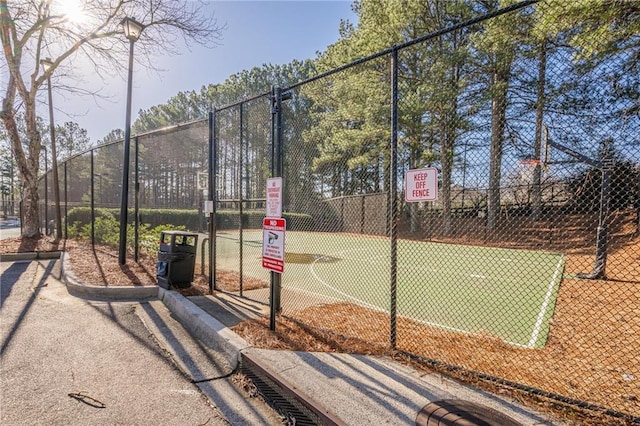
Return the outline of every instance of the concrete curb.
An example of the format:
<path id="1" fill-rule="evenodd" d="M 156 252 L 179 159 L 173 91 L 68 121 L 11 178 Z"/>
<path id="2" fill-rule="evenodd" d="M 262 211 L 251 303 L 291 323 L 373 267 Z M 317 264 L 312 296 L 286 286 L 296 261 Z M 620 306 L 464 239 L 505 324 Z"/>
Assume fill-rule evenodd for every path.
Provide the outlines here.
<path id="1" fill-rule="evenodd" d="M 80 282 L 71 270 L 69 256 L 66 252 L 61 254 L 61 268 L 62 280 L 66 285 L 69 292 L 72 296 L 90 298 L 95 297 L 99 298 L 120 299 L 137 299 L 154 298 L 158 297 L 158 286 L 117 286 L 109 287 L 90 285 L 84 284 Z"/>
<path id="2" fill-rule="evenodd" d="M 215 348 L 223 351 L 235 367 L 239 364 L 242 351 L 251 347 L 251 345 L 219 321 L 212 317 L 199 307 L 177 292 L 167 290 L 160 288 L 158 296 L 167 307 L 186 328 L 191 332 L 193 336 L 208 344 L 214 344 Z"/>
<path id="3" fill-rule="evenodd" d="M 108 287 L 89 285 L 80 282 L 71 269 L 70 256 L 63 252 L 61 256 L 61 269 L 62 279 L 71 295 L 78 297 L 90 298 L 129 299 L 136 299 L 155 298 L 160 299 L 171 312 L 193 336 L 221 351 L 227 356 L 234 368 L 239 365 L 242 351 L 252 346 L 219 321 L 212 317 L 199 307 L 176 291 L 170 291 L 158 286 L 120 286 Z"/>
<path id="4" fill-rule="evenodd" d="M 45 260 L 52 259 L 57 259 L 61 257 L 62 253 L 61 251 L 54 251 L 52 252 L 39 252 L 17 253 L 12 253 L 0 254 L 0 262 L 9 261 L 35 260 L 41 259 Z"/>

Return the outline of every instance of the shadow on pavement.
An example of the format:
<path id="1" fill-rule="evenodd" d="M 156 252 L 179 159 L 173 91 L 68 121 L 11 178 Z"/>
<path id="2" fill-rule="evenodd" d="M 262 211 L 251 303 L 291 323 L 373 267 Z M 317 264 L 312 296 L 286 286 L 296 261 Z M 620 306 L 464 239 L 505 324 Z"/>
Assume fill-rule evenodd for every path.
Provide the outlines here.
<path id="1" fill-rule="evenodd" d="M 7 335 L 0 348 L 0 353 L 4 353 L 9 344 L 25 318 L 30 308 L 37 298 L 49 274 L 51 274 L 57 260 L 48 261 L 43 274 L 36 286 L 32 289 L 33 291 L 21 312 Z M 9 294 L 5 295 L 5 276 L 7 276 L 7 285 L 10 294 L 12 288 L 18 281 L 22 275 L 31 264 L 26 262 L 24 263 L 15 263 L 6 270 L 2 277 L 2 305 Z M 11 272 L 11 273 L 8 277 L 7 274 L 15 265 L 17 270 Z M 18 273 L 21 267 L 23 267 L 22 272 Z"/>
<path id="2" fill-rule="evenodd" d="M 13 287 L 27 269 L 30 264 L 29 262 L 21 262 L 19 263 L 13 263 L 7 270 L 3 272 L 0 278 L 0 307 L 3 306 L 5 301 L 11 293 Z"/>

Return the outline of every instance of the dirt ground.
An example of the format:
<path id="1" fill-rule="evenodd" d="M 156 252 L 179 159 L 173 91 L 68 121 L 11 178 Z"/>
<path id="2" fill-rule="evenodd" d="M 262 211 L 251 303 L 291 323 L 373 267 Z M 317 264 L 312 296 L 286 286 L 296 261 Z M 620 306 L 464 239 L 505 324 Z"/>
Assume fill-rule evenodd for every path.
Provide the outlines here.
<path id="1" fill-rule="evenodd" d="M 640 418 L 640 277 L 636 277 L 640 256 L 640 237 L 627 244 L 617 248 L 611 264 L 616 276 L 631 277 L 626 280 L 588 280 L 572 278 L 574 272 L 593 260 L 592 254 L 578 253 L 567 255 L 567 277 L 562 282 L 548 342 L 543 349 L 527 349 L 514 347 L 490 336 L 474 336 L 452 333 L 415 323 L 405 318 L 397 319 L 398 344 L 396 351 L 388 350 L 389 316 L 348 303 L 339 303 L 310 307 L 278 318 L 276 333 L 269 330 L 268 318 L 241 323 L 233 330 L 255 346 L 273 349 L 356 353 L 388 355 L 421 369 L 436 370 L 551 412 L 570 424 L 632 424 Z M 47 238 L 29 240 L 17 238 L 0 240 L 0 253 L 65 250 L 69 255 L 73 271 L 81 281 L 95 285 L 155 285 L 155 256 L 142 255 L 137 265 L 129 254 L 127 265 L 118 265 L 116 249 L 77 241 L 57 241 Z M 632 415 L 625 418 L 613 417 L 594 410 L 581 411 L 552 399 L 519 390 L 505 383 L 488 380 L 493 377 L 502 378 L 603 407 L 614 407 L 615 411 Z M 236 291 L 237 273 L 220 271 L 217 276 L 217 287 L 227 291 Z M 197 275 L 193 286 L 182 291 L 185 295 L 208 294 L 208 279 L 207 275 Z M 267 283 L 258 280 L 244 281 L 244 289 L 265 287 Z M 484 379 L 479 377 L 471 371 L 482 371 Z M 417 354 L 412 359 L 403 353 Z M 196 265 L 196 273 L 200 272 L 200 265 Z"/>

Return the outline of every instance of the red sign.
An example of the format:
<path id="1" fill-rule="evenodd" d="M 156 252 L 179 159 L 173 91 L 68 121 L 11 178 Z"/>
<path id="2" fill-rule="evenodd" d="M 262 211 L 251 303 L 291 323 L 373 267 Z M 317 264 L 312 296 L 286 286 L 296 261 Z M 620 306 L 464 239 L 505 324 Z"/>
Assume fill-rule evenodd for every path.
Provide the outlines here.
<path id="1" fill-rule="evenodd" d="M 262 257 L 262 264 L 264 268 L 280 273 L 284 272 L 285 246 L 285 240 L 286 220 L 281 218 L 270 218 L 268 217 L 263 219 L 263 234 Z"/>

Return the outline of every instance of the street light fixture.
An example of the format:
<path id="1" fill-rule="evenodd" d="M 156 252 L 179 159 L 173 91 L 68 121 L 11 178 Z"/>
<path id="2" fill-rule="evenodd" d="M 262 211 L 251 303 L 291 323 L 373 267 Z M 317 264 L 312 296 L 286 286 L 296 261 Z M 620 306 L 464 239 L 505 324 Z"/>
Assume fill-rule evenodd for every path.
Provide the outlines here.
<path id="1" fill-rule="evenodd" d="M 144 29 L 144 25 L 136 21 L 135 18 L 130 18 L 126 17 L 120 22 L 123 26 L 123 31 L 126 38 L 132 42 L 136 42 L 139 38 L 143 29 Z"/>
<path id="2" fill-rule="evenodd" d="M 55 206 L 54 206 L 56 229 L 56 239 L 62 238 L 61 210 L 60 203 L 59 177 L 58 172 L 57 155 L 53 109 L 52 98 L 52 90 L 50 77 L 50 73 L 54 63 L 49 57 L 44 59 L 40 60 L 44 73 L 47 74 L 48 95 L 50 126 L 51 149 L 54 197 Z M 48 223 L 45 224 L 45 229 L 48 229 Z"/>
<path id="3" fill-rule="evenodd" d="M 130 41 L 128 77 L 126 115 L 124 148 L 123 171 L 120 217 L 119 256 L 119 264 L 123 266 L 126 262 L 126 241 L 128 198 L 130 143 L 131 111 L 131 103 L 132 81 L 134 44 L 139 38 L 144 27 L 144 25 L 131 18 L 126 17 L 122 21 L 123 30 L 125 37 Z"/>

